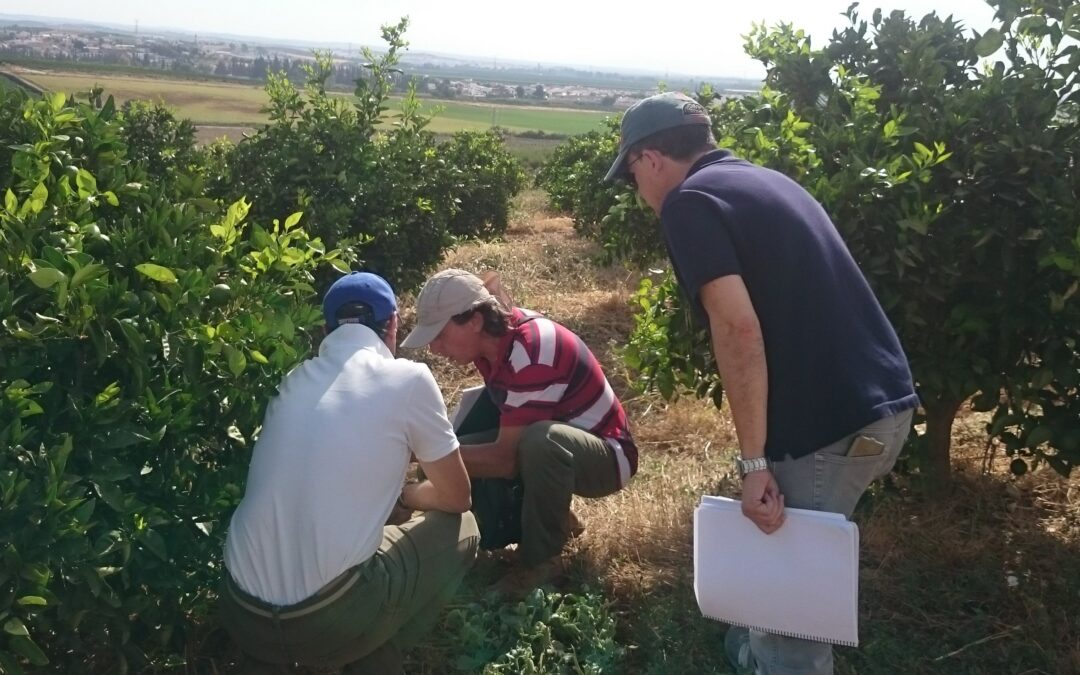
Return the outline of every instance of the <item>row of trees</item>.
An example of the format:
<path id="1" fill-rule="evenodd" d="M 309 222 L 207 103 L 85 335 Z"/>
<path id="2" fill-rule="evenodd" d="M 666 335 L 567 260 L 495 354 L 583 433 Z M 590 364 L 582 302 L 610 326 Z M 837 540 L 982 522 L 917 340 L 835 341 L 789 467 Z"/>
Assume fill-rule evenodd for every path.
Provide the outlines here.
<path id="1" fill-rule="evenodd" d="M 283 375 L 310 352 L 321 321 L 317 291 L 343 270 L 362 266 L 383 273 L 399 291 L 413 288 L 448 247 L 463 237 L 498 235 L 506 225 L 509 199 L 521 186 L 524 176 L 496 135 L 464 133 L 441 145 L 426 129 L 411 100 L 399 115 L 387 110 L 388 75 L 403 44 L 404 23 L 386 29 L 389 54 L 375 59 L 357 89 L 356 105 L 326 96 L 322 86 L 325 60 L 311 70 L 307 91 L 297 91 L 282 74 L 270 80 L 272 122 L 239 145 L 195 149 L 192 126 L 158 106 L 78 103 L 61 93 L 33 99 L 17 90 L 0 88 L 0 576 L 0 671 L 10 675 L 35 668 L 68 673 L 140 672 L 184 663 L 191 635 L 212 613 L 226 521 L 240 498 L 251 444 L 265 404 Z"/>
<path id="2" fill-rule="evenodd" d="M 760 94 L 721 102 L 706 88 L 698 97 L 712 109 L 715 135 L 723 147 L 794 177 L 823 203 L 896 326 L 911 360 L 927 423 L 909 457 L 938 477 L 948 475 L 950 429 L 961 404 L 994 413 L 988 430 L 1014 458 L 1014 472 L 1041 460 L 1065 475 L 1080 461 L 1080 176 L 1076 166 L 1080 153 L 1080 5 L 1066 0 L 990 0 L 997 11 L 995 28 L 970 36 L 957 21 L 932 14 L 915 21 L 899 11 L 862 20 L 852 5 L 848 25 L 819 50 L 793 26 L 755 27 L 746 40 L 746 50 L 767 67 L 766 83 Z M 649 262 L 664 248 L 653 216 L 625 185 L 601 186 L 601 178 L 618 144 L 616 125 L 579 138 L 563 146 L 538 178 L 556 206 L 573 212 L 577 229 L 602 241 L 611 256 Z M 637 328 L 625 353 L 647 382 L 669 396 L 686 389 L 721 400 L 704 334 L 693 330 L 671 276 L 646 281 L 638 295 Z"/>

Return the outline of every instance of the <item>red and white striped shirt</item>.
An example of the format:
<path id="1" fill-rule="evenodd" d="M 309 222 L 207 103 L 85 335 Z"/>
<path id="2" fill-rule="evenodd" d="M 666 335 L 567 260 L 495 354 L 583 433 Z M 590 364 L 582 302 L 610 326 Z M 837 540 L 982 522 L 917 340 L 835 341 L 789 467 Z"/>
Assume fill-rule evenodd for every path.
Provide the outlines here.
<path id="1" fill-rule="evenodd" d="M 624 410 L 592 352 L 575 333 L 558 323 L 535 313 L 515 307 L 511 314 L 510 327 L 499 346 L 505 360 L 492 364 L 480 359 L 474 362 L 501 414 L 501 426 L 525 426 L 539 421 L 554 420 L 588 431 L 604 439 L 614 450 L 620 486 L 624 486 L 637 471 L 638 453 L 632 439 Z"/>

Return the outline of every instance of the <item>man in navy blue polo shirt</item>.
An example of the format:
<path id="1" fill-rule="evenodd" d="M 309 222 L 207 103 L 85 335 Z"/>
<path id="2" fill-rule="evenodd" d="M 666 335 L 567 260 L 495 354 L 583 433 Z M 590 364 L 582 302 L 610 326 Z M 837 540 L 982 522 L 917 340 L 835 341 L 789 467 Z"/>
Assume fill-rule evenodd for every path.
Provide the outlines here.
<path id="1" fill-rule="evenodd" d="M 619 153 L 606 178 L 632 181 L 643 200 L 658 214 L 674 271 L 699 320 L 710 329 L 713 351 L 734 420 L 741 456 L 737 461 L 743 483 L 742 512 L 768 534 L 783 526 L 783 506 L 838 512 L 850 517 L 859 498 L 873 480 L 890 471 L 909 431 L 913 410 L 918 404 L 909 367 L 894 330 L 827 214 L 813 197 L 788 177 L 738 158 L 714 145 L 708 114 L 701 105 L 680 93 L 664 93 L 640 101 L 623 115 Z M 725 642 L 732 664 L 762 674 L 833 673 L 831 645 L 731 628 Z"/>

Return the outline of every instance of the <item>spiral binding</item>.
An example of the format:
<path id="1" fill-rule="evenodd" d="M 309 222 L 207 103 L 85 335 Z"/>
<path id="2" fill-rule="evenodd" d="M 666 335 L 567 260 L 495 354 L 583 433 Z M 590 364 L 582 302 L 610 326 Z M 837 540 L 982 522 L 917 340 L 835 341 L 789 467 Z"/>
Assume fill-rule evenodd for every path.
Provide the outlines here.
<path id="1" fill-rule="evenodd" d="M 821 639 L 821 637 L 756 626 L 704 614 L 705 617 L 715 621 L 775 635 L 812 641 L 852 647 L 857 647 L 859 642 L 839 639 L 834 641 Z"/>

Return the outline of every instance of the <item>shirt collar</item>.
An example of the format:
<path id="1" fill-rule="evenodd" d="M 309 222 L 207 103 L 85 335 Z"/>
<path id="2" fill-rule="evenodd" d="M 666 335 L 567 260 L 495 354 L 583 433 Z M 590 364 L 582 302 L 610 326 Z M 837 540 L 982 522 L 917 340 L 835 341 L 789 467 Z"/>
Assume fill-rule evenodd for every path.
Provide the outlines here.
<path id="1" fill-rule="evenodd" d="M 726 149 L 715 149 L 701 156 L 688 170 L 687 177 L 688 178 L 706 166 L 728 158 L 733 156 L 731 151 Z"/>
<path id="2" fill-rule="evenodd" d="M 345 353 L 351 353 L 363 349 L 371 349 L 383 357 L 392 359 L 395 357 L 386 345 L 371 328 L 360 324 L 343 324 L 325 336 L 319 348 L 319 357 Z"/>
<path id="3" fill-rule="evenodd" d="M 673 189 L 667 194 L 661 207 L 661 213 L 669 202 L 677 196 L 686 180 L 705 167 L 723 160 L 734 157 L 731 151 L 726 149 L 716 149 L 706 153 L 697 159 L 690 167 L 685 178 Z"/>

